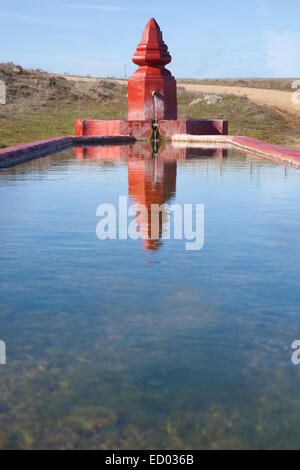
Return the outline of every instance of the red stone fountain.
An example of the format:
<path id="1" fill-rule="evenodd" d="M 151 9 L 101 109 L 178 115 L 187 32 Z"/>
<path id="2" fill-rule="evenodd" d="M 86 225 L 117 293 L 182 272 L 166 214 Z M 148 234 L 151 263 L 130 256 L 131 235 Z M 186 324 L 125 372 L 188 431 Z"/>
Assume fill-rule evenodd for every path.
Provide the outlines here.
<path id="1" fill-rule="evenodd" d="M 176 80 L 165 67 L 172 59 L 169 53 L 167 45 L 164 43 L 162 33 L 156 21 L 153 17 L 147 24 L 140 43 L 133 57 L 133 62 L 140 67 L 130 79 L 128 85 L 128 120 L 76 120 L 76 136 L 81 137 L 116 136 L 131 137 L 137 140 L 162 139 L 171 139 L 175 135 L 228 135 L 228 122 L 223 120 L 177 120 L 177 95 Z"/>
<path id="2" fill-rule="evenodd" d="M 132 61 L 140 67 L 130 79 L 128 85 L 128 120 L 177 120 L 177 93 L 176 80 L 165 67 L 172 59 L 163 40 L 162 33 L 156 21 L 152 18 L 147 24 L 142 37 L 142 41 L 138 46 Z"/>

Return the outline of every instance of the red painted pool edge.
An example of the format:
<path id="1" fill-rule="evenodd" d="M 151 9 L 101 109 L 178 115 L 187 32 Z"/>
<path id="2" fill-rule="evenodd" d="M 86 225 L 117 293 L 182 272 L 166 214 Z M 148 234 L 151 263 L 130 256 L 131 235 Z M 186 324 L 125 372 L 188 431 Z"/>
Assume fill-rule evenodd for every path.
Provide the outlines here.
<path id="1" fill-rule="evenodd" d="M 118 144 L 127 142 L 133 142 L 136 140 L 132 136 L 116 135 L 114 136 L 76 136 L 60 137 L 44 140 L 36 141 L 11 147 L 0 149 L 0 166 L 4 167 L 9 166 L 27 161 L 51 153 L 57 152 L 71 147 L 75 145 L 88 145 L 92 143 L 104 144 Z M 190 135 L 186 135 L 185 143 L 192 142 L 198 142 L 200 147 L 205 141 L 205 137 L 210 138 L 209 143 L 215 143 L 217 147 L 223 143 L 230 144 L 233 149 L 237 148 L 246 153 L 265 158 L 284 164 L 292 165 L 300 169 L 300 150 L 288 147 L 280 146 L 245 136 L 228 136 L 224 135 L 212 136 L 199 136 L 199 140 L 195 135 L 192 140 Z"/>
<path id="2" fill-rule="evenodd" d="M 27 162 L 27 161 L 61 151 L 69 148 L 75 145 L 88 145 L 92 143 L 107 144 L 111 143 L 116 144 L 120 144 L 124 142 L 133 142 L 136 140 L 126 136 L 115 136 L 109 137 L 105 136 L 94 138 L 96 137 L 80 137 L 69 136 L 65 137 L 59 137 L 36 141 L 6 148 L 0 149 L 0 168 L 4 168 Z"/>
<path id="3" fill-rule="evenodd" d="M 59 137 L 45 140 L 36 141 L 15 146 L 6 148 L 0 149 L 0 167 L 12 166 L 16 164 L 22 163 L 38 157 L 43 156 L 50 153 L 54 153 L 62 150 L 68 148 L 73 145 L 74 137 Z"/>
<path id="4" fill-rule="evenodd" d="M 300 150 L 284 146 L 280 146 L 259 140 L 257 139 L 244 136 L 231 136 L 231 142 L 234 146 L 250 152 L 256 155 L 260 155 L 281 163 L 294 165 L 300 168 Z"/>

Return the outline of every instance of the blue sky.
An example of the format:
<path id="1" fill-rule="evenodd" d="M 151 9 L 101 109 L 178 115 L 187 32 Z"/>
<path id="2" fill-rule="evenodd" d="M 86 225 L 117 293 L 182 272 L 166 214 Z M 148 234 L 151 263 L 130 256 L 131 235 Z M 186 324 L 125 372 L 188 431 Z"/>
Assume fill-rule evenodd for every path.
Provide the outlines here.
<path id="1" fill-rule="evenodd" d="M 113 76 L 124 77 L 125 63 L 129 75 L 136 69 L 131 59 L 146 23 L 152 17 L 156 18 L 164 34 L 164 38 L 174 59 L 168 67 L 176 77 L 212 78 L 219 77 L 300 77 L 300 0 L 159 0 L 142 1 L 132 0 L 0 0 L 0 37 L 1 43 L 0 62 L 12 61 L 25 67 L 41 69 L 52 72 L 97 76 Z"/>

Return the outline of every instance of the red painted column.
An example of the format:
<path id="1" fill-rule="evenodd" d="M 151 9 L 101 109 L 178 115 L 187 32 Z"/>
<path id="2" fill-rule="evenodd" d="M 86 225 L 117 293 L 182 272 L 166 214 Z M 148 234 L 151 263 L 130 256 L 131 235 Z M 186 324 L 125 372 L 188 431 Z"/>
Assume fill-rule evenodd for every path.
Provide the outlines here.
<path id="1" fill-rule="evenodd" d="M 152 18 L 148 23 L 143 33 L 142 40 L 138 46 L 132 61 L 140 67 L 130 79 L 128 85 L 128 120 L 177 120 L 177 97 L 176 80 L 172 75 L 164 66 L 172 61 L 167 47 L 163 40 L 162 33 L 154 18 Z"/>

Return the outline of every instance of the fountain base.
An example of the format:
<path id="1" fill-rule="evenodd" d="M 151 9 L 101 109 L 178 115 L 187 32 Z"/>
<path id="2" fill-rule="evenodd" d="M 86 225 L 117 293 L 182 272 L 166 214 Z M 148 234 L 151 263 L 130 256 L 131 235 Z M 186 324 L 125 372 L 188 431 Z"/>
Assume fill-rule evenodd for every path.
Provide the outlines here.
<path id="1" fill-rule="evenodd" d="M 137 140 L 150 140 L 152 135 L 153 126 L 151 120 L 138 120 L 134 121 L 128 120 L 76 120 L 76 136 L 104 136 L 108 137 L 117 136 L 126 136 L 131 137 Z M 224 120 L 208 120 L 210 119 L 196 120 L 189 119 L 185 120 L 162 120 L 158 121 L 158 135 L 161 140 L 170 140 L 176 135 L 228 135 L 228 121 Z"/>

